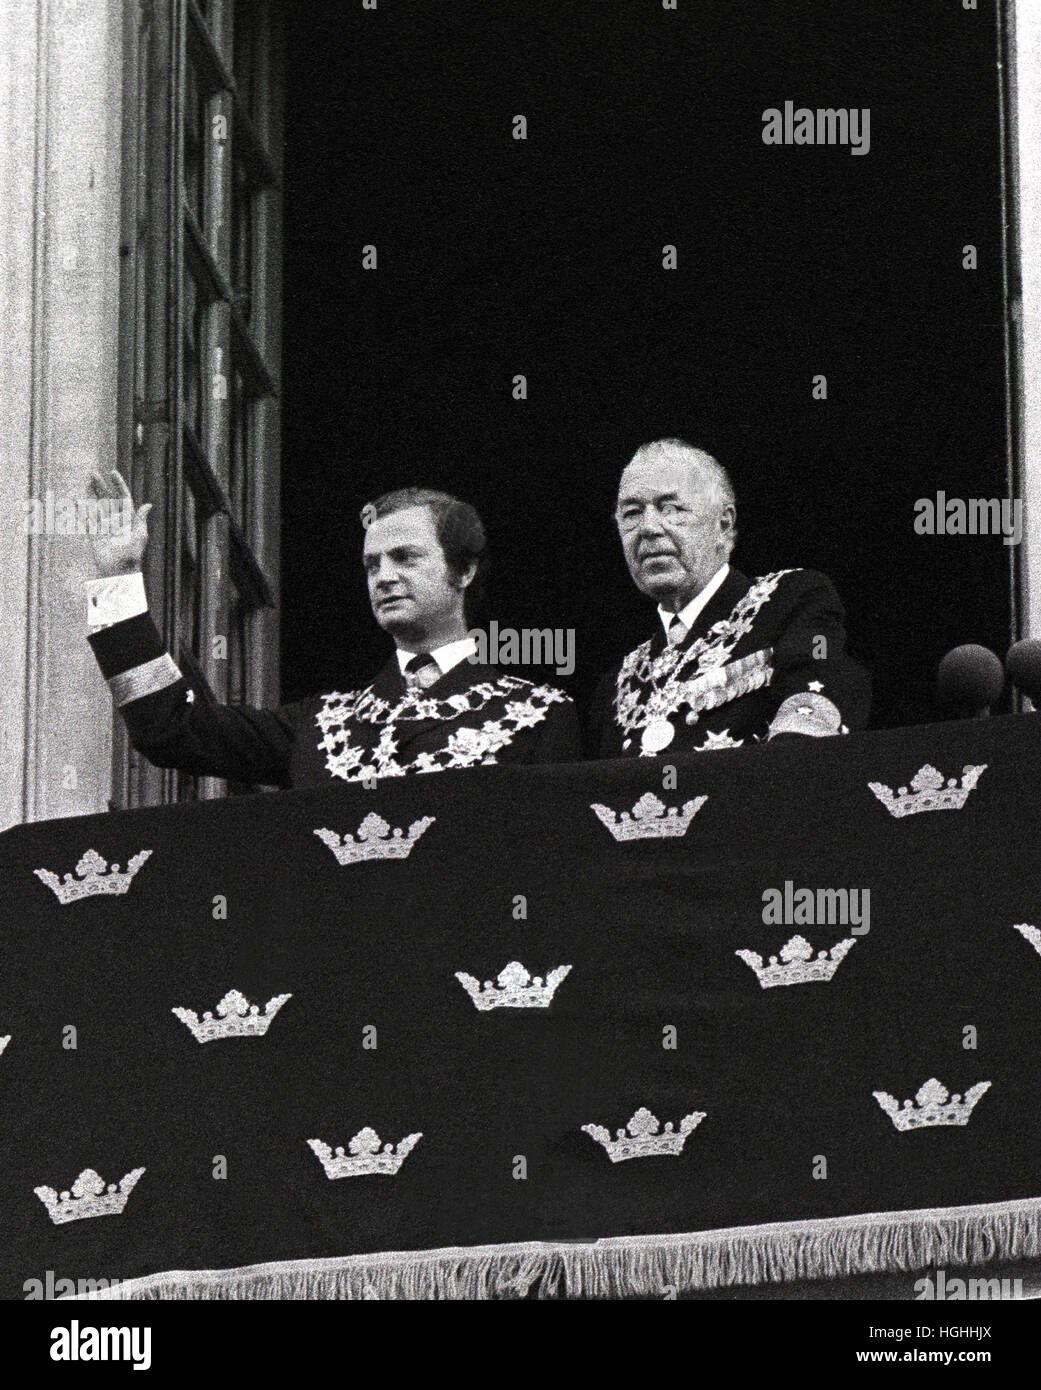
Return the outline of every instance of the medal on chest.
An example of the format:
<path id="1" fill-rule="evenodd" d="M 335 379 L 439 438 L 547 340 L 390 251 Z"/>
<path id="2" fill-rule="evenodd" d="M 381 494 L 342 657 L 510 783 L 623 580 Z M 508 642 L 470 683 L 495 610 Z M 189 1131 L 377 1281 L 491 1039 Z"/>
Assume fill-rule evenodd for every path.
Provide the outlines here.
<path id="1" fill-rule="evenodd" d="M 740 670 L 729 670 L 728 664 L 736 645 L 752 631 L 757 614 L 770 599 L 782 579 L 793 571 L 783 570 L 757 579 L 734 607 L 729 617 L 712 625 L 708 632 L 683 648 L 668 646 L 653 657 L 654 643 L 650 640 L 628 654 L 618 670 L 614 703 L 615 724 L 627 736 L 622 747 L 628 749 L 633 735 L 640 731 L 640 750 L 643 755 L 657 754 L 673 742 L 676 731 L 668 716 L 678 717 L 681 706 L 690 706 L 684 722 L 689 726 L 695 724 L 703 712 L 771 681 L 772 647 L 752 654 L 739 663 Z"/>
<path id="2" fill-rule="evenodd" d="M 655 754 L 661 751 L 671 743 L 675 735 L 675 730 L 673 725 L 668 719 L 659 717 L 650 721 L 644 728 L 641 735 L 641 749 L 646 753 Z"/>

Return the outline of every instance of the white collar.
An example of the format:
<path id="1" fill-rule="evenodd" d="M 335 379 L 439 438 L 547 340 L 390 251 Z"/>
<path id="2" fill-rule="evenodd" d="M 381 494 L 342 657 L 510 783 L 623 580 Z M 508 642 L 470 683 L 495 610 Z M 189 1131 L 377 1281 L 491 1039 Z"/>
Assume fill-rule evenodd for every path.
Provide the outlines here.
<path id="1" fill-rule="evenodd" d="M 678 617 L 684 625 L 685 629 L 689 632 L 697 618 L 725 581 L 729 573 L 729 564 L 725 562 L 696 596 L 678 613 L 668 612 L 658 605 L 658 613 L 668 638 L 670 624 Z"/>
<path id="2" fill-rule="evenodd" d="M 434 658 L 443 676 L 472 653 L 476 651 L 476 643 L 472 637 L 468 636 L 433 649 L 428 654 Z M 396 652 L 399 668 L 404 676 L 406 664 L 416 653 L 399 647 Z"/>

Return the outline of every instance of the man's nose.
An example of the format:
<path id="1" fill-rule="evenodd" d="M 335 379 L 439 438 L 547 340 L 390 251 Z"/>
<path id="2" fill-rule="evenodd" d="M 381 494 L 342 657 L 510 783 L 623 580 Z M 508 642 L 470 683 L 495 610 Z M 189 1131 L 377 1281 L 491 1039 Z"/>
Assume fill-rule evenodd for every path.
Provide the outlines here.
<path id="1" fill-rule="evenodd" d="M 397 571 L 392 561 L 387 556 L 381 556 L 372 572 L 374 581 L 378 587 L 389 584 L 397 580 Z"/>
<path id="2" fill-rule="evenodd" d="M 637 530 L 638 537 L 663 535 L 665 531 L 662 518 L 656 507 L 648 507 L 642 512 Z"/>

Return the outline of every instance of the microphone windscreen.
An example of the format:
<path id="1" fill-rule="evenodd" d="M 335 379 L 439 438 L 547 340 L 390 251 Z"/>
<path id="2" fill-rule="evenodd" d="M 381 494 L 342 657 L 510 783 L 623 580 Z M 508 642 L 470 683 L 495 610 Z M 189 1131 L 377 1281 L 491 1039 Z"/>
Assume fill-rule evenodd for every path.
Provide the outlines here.
<path id="1" fill-rule="evenodd" d="M 990 707 L 1000 696 L 1004 688 L 1005 678 L 1001 660 L 989 649 L 979 644 L 966 644 L 953 649 L 945 655 L 938 668 L 937 687 L 941 701 L 949 707 L 974 713 Z"/>
<path id="2" fill-rule="evenodd" d="M 1019 641 L 1010 648 L 1006 658 L 1006 671 L 1009 681 L 1030 698 L 1035 705 L 1041 704 L 1041 640 L 1035 638 Z"/>

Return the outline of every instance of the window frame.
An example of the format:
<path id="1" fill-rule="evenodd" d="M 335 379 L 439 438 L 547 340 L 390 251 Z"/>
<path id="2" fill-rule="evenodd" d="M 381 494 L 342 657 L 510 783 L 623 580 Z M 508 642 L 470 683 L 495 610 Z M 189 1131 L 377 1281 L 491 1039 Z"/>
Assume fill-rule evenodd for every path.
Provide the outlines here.
<path id="1" fill-rule="evenodd" d="M 145 576 L 153 615 L 172 654 L 203 700 L 224 701 L 232 684 L 243 684 L 247 702 L 261 705 L 278 699 L 279 428 L 282 79 L 279 6 L 272 0 L 253 0 L 248 7 L 230 0 L 208 0 L 205 17 L 196 0 L 139 0 L 124 11 L 123 183 L 121 252 L 118 464 L 139 503 L 153 503 Z M 154 769 L 129 748 L 121 718 L 115 717 L 112 806 L 121 807 L 227 795 L 226 782 Z M 194 495 L 202 539 L 195 575 L 200 615 L 197 649 L 182 624 L 184 489 Z M 232 282 L 236 167 L 247 182 L 251 263 L 248 318 Z M 191 66 L 201 110 L 201 204 L 196 217 L 185 183 L 185 118 Z M 242 383 L 246 427 L 243 507 L 237 511 L 231 493 L 232 399 L 236 371 Z M 235 12 L 249 15 L 253 56 L 252 111 L 246 110 L 233 78 Z M 239 601 L 249 642 L 240 677 L 231 680 L 229 622 Z M 185 358 L 189 274 L 199 295 L 201 329 L 197 367 Z M 187 418 L 189 370 L 195 370 L 200 419 Z"/>

